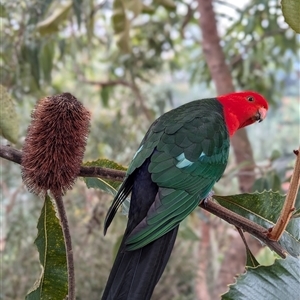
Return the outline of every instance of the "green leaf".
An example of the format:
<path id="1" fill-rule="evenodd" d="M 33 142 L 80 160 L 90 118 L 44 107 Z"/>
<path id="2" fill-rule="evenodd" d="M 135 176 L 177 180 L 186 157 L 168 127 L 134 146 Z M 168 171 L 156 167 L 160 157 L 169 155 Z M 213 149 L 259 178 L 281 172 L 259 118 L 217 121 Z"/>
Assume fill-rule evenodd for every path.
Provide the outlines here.
<path id="1" fill-rule="evenodd" d="M 219 204 L 240 215 L 268 229 L 274 226 L 280 214 L 283 204 L 285 200 L 285 196 L 278 194 L 280 193 L 269 191 L 265 191 L 262 193 L 245 194 L 226 196 L 220 196 L 214 195 L 214 197 L 219 203 Z M 288 225 L 279 242 L 282 247 L 286 249 L 287 252 L 294 256 L 300 256 L 300 218 L 292 218 Z"/>
<path id="2" fill-rule="evenodd" d="M 130 22 L 127 18 L 126 15 L 125 6 L 125 2 L 122 0 L 115 0 L 113 6 L 113 13 L 112 18 L 113 26 L 115 34 L 119 34 L 117 44 L 120 49 L 123 53 L 130 53 L 131 48 L 130 45 L 130 38 L 129 34 L 130 26 Z"/>
<path id="3" fill-rule="evenodd" d="M 15 105 L 12 98 L 11 97 L 4 86 L 0 85 L 0 135 L 2 136 L 11 142 L 16 144 L 18 139 L 19 125 L 19 121 L 18 116 L 15 110 Z"/>
<path id="4" fill-rule="evenodd" d="M 283 15 L 287 24 L 292 28 L 295 32 L 300 33 L 300 1 L 298 0 L 282 0 L 281 3 Z"/>
<path id="5" fill-rule="evenodd" d="M 39 43 L 35 42 L 28 45 L 24 45 L 23 50 L 22 50 L 25 60 L 29 63 L 30 67 L 30 71 L 35 84 L 37 88 L 40 88 L 40 81 L 39 83 L 40 77 L 40 71 L 39 56 L 40 48 L 41 50 Z"/>
<path id="6" fill-rule="evenodd" d="M 59 30 L 59 26 L 62 22 L 66 20 L 70 10 L 72 6 L 72 2 L 73 1 L 70 0 L 66 1 L 54 1 L 49 8 L 48 11 L 47 17 L 42 21 L 37 24 L 37 29 L 41 35 L 45 35 L 54 33 L 58 31 Z"/>
<path id="7" fill-rule="evenodd" d="M 114 195 L 116 194 L 111 190 L 110 186 L 115 190 L 119 187 L 120 183 L 119 181 L 101 179 L 101 183 L 100 184 L 98 178 L 85 177 L 84 180 L 89 188 L 93 187 L 94 188 L 99 188 Z M 118 170 L 125 171 L 128 169 L 123 166 L 113 161 L 106 159 L 97 159 L 99 160 L 84 163 L 84 166 L 91 167 L 96 167 L 94 166 Z"/>
<path id="8" fill-rule="evenodd" d="M 6 9 L 4 5 L 5 4 L 0 3 L 0 17 L 3 18 L 7 18 L 8 16 Z"/>
<path id="9" fill-rule="evenodd" d="M 116 195 L 117 191 L 114 187 L 109 184 L 106 180 L 99 178 L 88 177 L 84 178 L 84 182 L 85 181 L 88 188 L 93 188 L 100 189 L 114 196 Z"/>
<path id="10" fill-rule="evenodd" d="M 40 262 L 42 267 L 42 272 L 40 278 L 34 285 L 32 289 L 26 296 L 26 300 L 46 300 L 51 299 L 62 300 L 66 298 L 68 291 L 68 284 L 67 267 L 66 252 L 63 234 L 59 219 L 57 218 L 54 206 L 49 196 L 47 195 L 37 224 L 38 234 L 35 243 L 38 249 Z"/>
<path id="11" fill-rule="evenodd" d="M 53 62 L 55 51 L 54 42 L 50 40 L 46 43 L 43 46 L 40 53 L 39 58 L 39 62 L 41 66 L 41 69 L 43 73 L 44 80 L 49 83 L 51 82 L 51 73 L 53 66 Z"/>
<path id="12" fill-rule="evenodd" d="M 260 265 L 258 261 L 257 261 L 255 257 L 249 248 L 250 247 L 246 247 L 246 266 L 252 267 L 256 267 Z"/>
<path id="13" fill-rule="evenodd" d="M 260 266 L 256 268 L 246 267 L 247 272 L 244 274 L 239 276 L 236 283 L 230 286 L 230 290 L 226 294 L 222 295 L 222 300 L 254 300 L 258 299 L 271 300 L 294 299 L 299 299 L 299 293 L 300 279 L 299 275 L 300 265 L 300 259 L 289 256 L 285 259 L 277 259 L 273 265 L 269 266 Z"/>
<path id="14" fill-rule="evenodd" d="M 72 4 L 73 8 L 77 21 L 78 26 L 80 29 L 81 22 L 81 18 L 82 4 L 82 0 L 72 0 Z"/>
<path id="15" fill-rule="evenodd" d="M 103 107 L 108 107 L 109 98 L 110 94 L 111 88 L 107 86 L 105 86 L 101 88 L 100 94 L 102 102 L 102 104 L 105 106 Z"/>
<path id="16" fill-rule="evenodd" d="M 124 31 L 125 26 L 127 22 L 128 21 L 126 17 L 125 6 L 123 2 L 123 0 L 115 0 L 113 4 L 113 11 L 112 20 L 114 31 L 116 34 L 121 33 Z"/>

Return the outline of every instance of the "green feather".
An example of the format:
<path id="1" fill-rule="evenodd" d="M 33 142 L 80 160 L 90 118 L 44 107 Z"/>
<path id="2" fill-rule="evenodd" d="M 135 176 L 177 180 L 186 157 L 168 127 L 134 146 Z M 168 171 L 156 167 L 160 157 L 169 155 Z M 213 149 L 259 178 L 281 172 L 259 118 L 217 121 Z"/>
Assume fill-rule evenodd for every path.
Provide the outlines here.
<path id="1" fill-rule="evenodd" d="M 163 115 L 154 122 L 141 143 L 142 147 L 133 160 L 129 167 L 127 174 L 131 174 L 144 163 L 146 159 L 150 157 L 149 171 L 152 179 L 159 187 L 159 191 L 146 217 L 131 233 L 126 241 L 127 249 L 134 250 L 144 246 L 165 234 L 174 228 L 199 205 L 200 201 L 206 197 L 215 183 L 222 176 L 227 163 L 229 151 L 229 135 L 224 119 L 222 105 L 215 99 L 205 99 L 188 103 Z"/>

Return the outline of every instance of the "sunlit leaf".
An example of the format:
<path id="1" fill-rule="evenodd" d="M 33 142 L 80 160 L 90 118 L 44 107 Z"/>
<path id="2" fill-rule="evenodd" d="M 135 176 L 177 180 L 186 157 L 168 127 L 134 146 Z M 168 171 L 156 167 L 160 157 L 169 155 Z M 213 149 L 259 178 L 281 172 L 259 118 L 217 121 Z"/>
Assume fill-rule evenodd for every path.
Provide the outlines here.
<path id="1" fill-rule="evenodd" d="M 7 139 L 8 140 L 13 143 L 17 143 L 19 128 L 19 121 L 18 116 L 15 110 L 15 106 L 13 100 L 9 94 L 4 86 L 0 85 L 0 135 Z"/>
<path id="2" fill-rule="evenodd" d="M 59 220 L 56 215 L 56 211 L 52 202 L 49 196 L 45 196 L 45 200 L 37 226 L 38 234 L 35 243 L 38 249 L 42 272 L 40 277 L 26 296 L 26 300 L 53 299 L 62 300 L 66 298 L 68 291 L 68 282 L 67 269 L 66 252 L 63 233 Z"/>
<path id="3" fill-rule="evenodd" d="M 245 194 L 226 196 L 220 196 L 214 195 L 214 197 L 219 203 L 219 204 L 244 217 L 268 229 L 274 226 L 280 214 L 283 204 L 285 200 L 285 196 L 281 195 L 278 193 L 270 191 L 266 191 L 262 193 Z M 300 256 L 300 218 L 292 218 L 288 225 L 279 242 L 284 249 L 293 256 Z"/>
<path id="4" fill-rule="evenodd" d="M 222 295 L 222 300 L 253 300 L 258 299 L 271 300 L 294 299 L 299 299 L 299 293 L 300 279 L 299 275 L 300 265 L 300 259 L 289 256 L 285 259 L 277 259 L 273 265 L 269 266 L 260 266 L 255 268 L 247 267 L 247 270 L 245 274 L 239 276 L 235 284 L 231 285 L 229 290 L 226 294 Z"/>
<path id="5" fill-rule="evenodd" d="M 285 19 L 285 20 L 288 24 L 295 32 L 300 33 L 300 1 L 298 0 L 282 0 L 281 2 L 283 15 Z"/>

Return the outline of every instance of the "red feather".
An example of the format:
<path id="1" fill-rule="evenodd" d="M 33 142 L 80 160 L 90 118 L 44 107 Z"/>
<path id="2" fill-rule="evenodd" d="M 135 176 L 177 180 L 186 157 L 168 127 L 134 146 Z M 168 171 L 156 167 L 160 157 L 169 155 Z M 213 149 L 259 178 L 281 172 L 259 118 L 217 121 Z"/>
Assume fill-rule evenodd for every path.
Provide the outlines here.
<path id="1" fill-rule="evenodd" d="M 218 101 L 222 103 L 224 111 L 225 119 L 226 124 L 230 135 L 231 136 L 239 129 L 254 123 L 257 121 L 262 121 L 266 116 L 268 108 L 268 104 L 266 100 L 263 96 L 256 92 L 250 91 L 243 91 L 245 92 L 240 92 L 223 95 L 217 97 Z"/>

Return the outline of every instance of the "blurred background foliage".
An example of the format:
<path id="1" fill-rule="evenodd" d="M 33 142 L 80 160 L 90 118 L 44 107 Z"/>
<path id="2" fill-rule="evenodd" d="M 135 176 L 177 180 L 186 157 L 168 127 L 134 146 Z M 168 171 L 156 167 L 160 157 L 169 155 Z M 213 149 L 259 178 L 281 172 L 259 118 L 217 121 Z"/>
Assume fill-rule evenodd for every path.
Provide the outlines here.
<path id="1" fill-rule="evenodd" d="M 1 42 L 0 49 L 2 95 L 7 92 L 13 99 L 17 116 L 12 118 L 12 126 L 19 119 L 16 147 L 21 148 L 29 123 L 31 111 L 39 98 L 63 92 L 72 92 L 92 113 L 92 123 L 84 160 L 93 160 L 103 156 L 124 165 L 128 164 L 151 122 L 165 111 L 191 100 L 214 96 L 215 90 L 201 49 L 201 34 L 196 0 L 60 0 L 17 0 L 0 3 Z M 216 0 L 214 4 L 222 46 L 237 89 L 255 89 L 267 97 L 271 105 L 267 120 L 258 126 L 252 126 L 248 131 L 253 148 L 256 165 L 255 171 L 257 178 L 252 190 L 270 189 L 286 192 L 294 159 L 292 151 L 299 143 L 299 39 L 284 21 L 278 1 L 270 0 Z M 0 177 L 2 208 L 0 219 L 2 230 L 0 245 L 2 253 L 2 282 L 1 299 L 22 299 L 39 275 L 38 255 L 33 242 L 36 235 L 36 225 L 42 204 L 37 198 L 29 194 L 22 185 L 19 166 L 1 159 Z M 116 248 L 127 219 L 119 215 L 105 239 L 102 234 L 104 217 L 112 197 L 102 192 L 87 188 L 82 180 L 78 179 L 75 187 L 65 198 L 73 239 L 76 267 L 77 299 L 98 299 L 105 284 Z M 221 276 L 219 272 L 226 252 L 230 245 L 230 236 L 237 234 L 218 219 L 204 215 L 197 211 L 181 225 L 180 233 L 170 262 L 154 294 L 152 299 L 196 299 L 196 275 L 198 271 L 197 261 L 201 244 L 200 223 L 208 219 L 213 229 L 211 233 L 213 241 L 209 269 L 211 295 Z M 216 193 L 225 194 L 238 192 L 237 175 L 240 169 L 231 158 L 223 178 L 216 186 Z M 1 138 L 3 144 L 8 142 Z"/>

